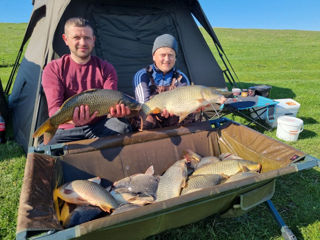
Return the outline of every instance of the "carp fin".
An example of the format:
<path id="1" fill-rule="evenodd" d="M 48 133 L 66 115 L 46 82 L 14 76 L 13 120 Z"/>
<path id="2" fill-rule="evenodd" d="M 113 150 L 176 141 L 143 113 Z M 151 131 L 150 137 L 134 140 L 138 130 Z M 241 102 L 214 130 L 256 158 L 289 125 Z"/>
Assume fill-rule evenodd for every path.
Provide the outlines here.
<path id="1" fill-rule="evenodd" d="M 233 93 L 230 91 L 222 89 L 219 89 L 215 87 L 207 87 L 209 88 L 217 94 L 223 95 L 225 97 L 229 98 L 233 96 Z"/>
<path id="2" fill-rule="evenodd" d="M 179 115 L 179 123 L 180 123 L 190 114 L 188 113 L 183 113 Z"/>
<path id="3" fill-rule="evenodd" d="M 231 177 L 223 173 L 221 174 L 220 175 L 222 179 L 220 180 L 225 180 Z"/>
<path id="4" fill-rule="evenodd" d="M 100 208 L 105 212 L 111 213 L 111 207 L 104 205 L 99 205 Z"/>
<path id="5" fill-rule="evenodd" d="M 154 168 L 152 164 L 146 171 L 145 174 L 148 175 L 153 176 L 154 174 Z"/>
<path id="6" fill-rule="evenodd" d="M 44 134 L 47 134 L 47 137 L 51 139 L 55 133 L 57 129 L 58 128 L 51 124 L 50 118 L 49 118 L 34 132 L 33 137 L 34 138 L 39 137 Z"/>
<path id="7" fill-rule="evenodd" d="M 259 163 L 258 165 L 258 169 L 257 172 L 261 173 L 262 169 L 262 164 Z"/>
<path id="8" fill-rule="evenodd" d="M 53 199 L 55 211 L 56 212 L 58 221 L 62 220 L 61 219 L 61 216 L 59 206 L 58 199 L 59 193 L 59 189 L 54 189 L 53 194 Z"/>
<path id="9" fill-rule="evenodd" d="M 242 172 L 248 172 L 251 170 L 246 166 L 242 166 L 241 169 Z"/>
<path id="10" fill-rule="evenodd" d="M 63 225 L 64 227 L 68 221 L 70 214 L 70 208 L 68 204 L 68 203 L 65 202 L 61 210 L 61 213 L 59 221 L 61 221 Z"/>
<path id="11" fill-rule="evenodd" d="M 101 182 L 101 178 L 98 176 L 93 178 L 87 179 L 87 180 L 91 182 L 96 182 L 94 183 L 100 184 Z"/>
<path id="12" fill-rule="evenodd" d="M 182 183 L 181 188 L 185 188 L 187 186 L 187 182 L 186 178 L 184 178 Z"/>
<path id="13" fill-rule="evenodd" d="M 192 162 L 190 161 L 194 160 L 198 162 L 200 161 L 202 157 L 198 154 L 189 149 L 185 149 L 187 150 L 183 150 L 182 154 L 182 158 L 184 158 L 188 161 L 186 162 Z"/>

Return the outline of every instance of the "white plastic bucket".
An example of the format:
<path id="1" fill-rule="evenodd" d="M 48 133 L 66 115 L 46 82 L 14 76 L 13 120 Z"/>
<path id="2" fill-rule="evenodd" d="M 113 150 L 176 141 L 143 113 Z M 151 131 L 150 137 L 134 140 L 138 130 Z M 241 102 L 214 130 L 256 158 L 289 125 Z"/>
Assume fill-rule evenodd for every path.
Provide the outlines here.
<path id="1" fill-rule="evenodd" d="M 300 119 L 295 117 L 289 116 L 280 116 L 277 120 L 277 129 L 276 136 L 281 139 L 287 141 L 297 141 L 300 132 L 301 133 L 303 130 L 303 120 Z"/>
<path id="2" fill-rule="evenodd" d="M 300 104 L 296 101 L 292 99 L 286 98 L 288 99 L 277 99 L 273 100 L 278 102 L 278 103 L 275 107 L 275 114 L 274 121 L 269 121 L 271 120 L 266 119 L 266 121 L 271 128 L 273 128 L 277 127 L 277 119 L 281 116 L 285 116 L 283 115 L 289 116 L 296 117 L 300 107 Z"/>
<path id="3" fill-rule="evenodd" d="M 240 96 L 241 94 L 241 89 L 239 88 L 232 88 L 233 97 L 234 96 Z"/>
<path id="4" fill-rule="evenodd" d="M 279 103 L 275 106 L 277 107 L 276 112 L 280 115 L 289 115 L 295 117 L 297 117 L 296 116 L 298 112 L 300 107 L 300 103 L 292 99 L 288 98 L 284 99 L 277 99 L 273 100 L 278 102 Z"/>

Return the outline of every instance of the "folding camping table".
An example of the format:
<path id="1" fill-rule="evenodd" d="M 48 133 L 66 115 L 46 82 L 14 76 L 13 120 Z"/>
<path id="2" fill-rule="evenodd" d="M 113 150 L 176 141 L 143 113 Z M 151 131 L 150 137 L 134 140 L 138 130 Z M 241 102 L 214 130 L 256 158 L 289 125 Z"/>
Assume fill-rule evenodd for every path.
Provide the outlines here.
<path id="1" fill-rule="evenodd" d="M 250 122 L 246 125 L 249 126 L 253 123 L 262 127 L 267 130 L 271 130 L 271 127 L 264 121 L 269 120 L 267 121 L 271 122 L 275 120 L 275 107 L 278 103 L 278 102 L 268 98 L 261 96 L 254 96 L 242 97 L 241 96 L 234 98 L 228 98 L 226 102 L 222 105 L 218 111 L 210 112 L 214 114 L 208 114 L 208 112 L 205 112 L 204 115 L 207 119 L 211 119 L 219 118 L 231 113 L 239 116 L 244 118 Z"/>

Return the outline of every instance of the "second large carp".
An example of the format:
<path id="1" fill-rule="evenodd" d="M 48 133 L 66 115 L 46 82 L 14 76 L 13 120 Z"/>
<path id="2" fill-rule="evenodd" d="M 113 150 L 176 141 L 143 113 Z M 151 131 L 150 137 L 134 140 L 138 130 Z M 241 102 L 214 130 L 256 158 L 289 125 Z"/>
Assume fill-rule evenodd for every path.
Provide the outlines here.
<path id="1" fill-rule="evenodd" d="M 154 96 L 148 101 L 143 104 L 141 109 L 144 114 L 148 115 L 152 113 L 159 113 L 166 109 L 170 113 L 179 116 L 179 122 L 183 121 L 189 114 L 194 112 L 201 107 L 217 103 L 222 104 L 227 100 L 221 93 L 219 93 L 216 89 L 199 85 L 192 85 L 190 86 L 185 86 L 179 87 L 169 91 L 163 92 L 159 94 Z"/>

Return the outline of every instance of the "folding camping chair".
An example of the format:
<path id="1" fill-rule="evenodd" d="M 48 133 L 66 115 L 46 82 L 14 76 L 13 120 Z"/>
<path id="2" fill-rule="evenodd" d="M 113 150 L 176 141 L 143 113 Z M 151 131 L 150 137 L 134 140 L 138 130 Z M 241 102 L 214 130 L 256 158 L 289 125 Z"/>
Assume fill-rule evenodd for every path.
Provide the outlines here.
<path id="1" fill-rule="evenodd" d="M 267 130 L 271 130 L 271 127 L 265 121 L 272 122 L 275 120 L 275 107 L 278 102 L 268 98 L 261 96 L 254 96 L 242 97 L 240 96 L 235 98 L 228 98 L 226 102 L 220 107 L 219 111 L 215 111 L 210 113 L 206 112 L 204 114 L 205 117 L 210 120 L 222 117 L 226 115 L 231 113 L 239 116 L 245 118 L 249 123 L 246 125 L 249 126 L 253 123 L 262 127 Z"/>

